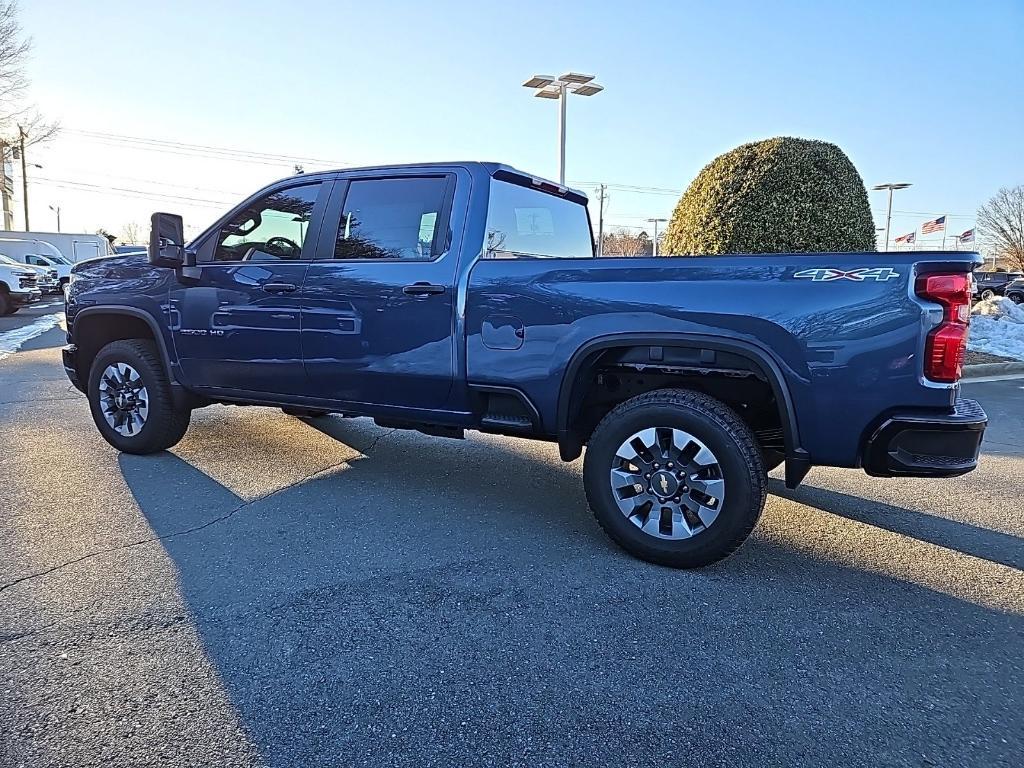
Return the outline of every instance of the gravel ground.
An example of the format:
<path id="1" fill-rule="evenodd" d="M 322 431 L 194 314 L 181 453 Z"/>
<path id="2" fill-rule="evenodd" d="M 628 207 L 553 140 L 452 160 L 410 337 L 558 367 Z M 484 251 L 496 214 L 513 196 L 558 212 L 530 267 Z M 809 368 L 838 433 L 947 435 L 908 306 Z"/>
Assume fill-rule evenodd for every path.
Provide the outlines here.
<path id="1" fill-rule="evenodd" d="M 186 439 L 170 453 L 149 457 L 118 456 L 99 438 L 82 397 L 69 389 L 58 360 L 59 331 L 53 330 L 0 364 L 0 744 L 0 766 L 478 766 L 607 765 L 652 766 L 1020 766 L 1024 758 L 1024 534 L 1020 509 L 1024 424 L 1020 380 L 968 385 L 993 417 L 981 469 L 955 481 L 877 480 L 852 471 L 814 469 L 801 489 L 787 492 L 776 479 L 760 526 L 737 556 L 699 572 L 677 572 L 634 561 L 607 541 L 585 508 L 578 461 L 565 466 L 548 444 L 479 435 L 457 442 L 379 429 L 361 420 L 326 418 L 306 423 L 269 409 L 214 407 L 197 412 Z"/>
<path id="2" fill-rule="evenodd" d="M 1006 362 L 1011 362 L 1013 358 L 1004 357 L 983 352 L 967 350 L 965 357 L 965 365 L 969 365 Z"/>

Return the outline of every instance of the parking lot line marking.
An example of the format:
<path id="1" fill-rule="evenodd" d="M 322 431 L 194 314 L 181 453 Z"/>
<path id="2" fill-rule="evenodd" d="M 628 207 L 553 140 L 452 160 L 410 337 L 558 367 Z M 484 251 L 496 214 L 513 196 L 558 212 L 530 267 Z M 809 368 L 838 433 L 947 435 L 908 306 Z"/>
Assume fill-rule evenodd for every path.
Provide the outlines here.
<path id="1" fill-rule="evenodd" d="M 23 344 L 56 326 L 64 319 L 64 312 L 42 316 L 29 325 L 0 334 L 0 361 L 17 351 Z"/>

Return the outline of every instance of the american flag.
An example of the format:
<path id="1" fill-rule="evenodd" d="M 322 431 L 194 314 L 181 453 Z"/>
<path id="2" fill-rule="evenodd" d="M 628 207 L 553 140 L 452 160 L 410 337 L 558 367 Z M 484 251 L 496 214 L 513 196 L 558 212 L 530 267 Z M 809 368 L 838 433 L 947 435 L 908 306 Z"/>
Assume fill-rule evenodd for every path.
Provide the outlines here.
<path id="1" fill-rule="evenodd" d="M 922 235 L 925 235 L 945 230 L 945 215 L 933 220 L 925 223 L 921 228 Z"/>
<path id="2" fill-rule="evenodd" d="M 915 242 L 916 236 L 916 232 L 913 232 L 900 236 L 895 239 L 895 243 L 898 244 L 902 243 L 911 244 Z"/>
<path id="3" fill-rule="evenodd" d="M 966 231 L 959 236 L 960 243 L 974 242 L 975 238 L 975 231 L 973 228 Z"/>

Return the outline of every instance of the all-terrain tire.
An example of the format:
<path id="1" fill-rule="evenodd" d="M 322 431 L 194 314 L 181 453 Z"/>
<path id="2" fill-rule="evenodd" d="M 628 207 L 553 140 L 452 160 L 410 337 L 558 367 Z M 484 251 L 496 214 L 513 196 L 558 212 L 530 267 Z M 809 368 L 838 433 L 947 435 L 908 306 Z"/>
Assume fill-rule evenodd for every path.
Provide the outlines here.
<path id="1" fill-rule="evenodd" d="M 0 287 L 0 316 L 6 316 L 14 313 L 17 309 L 10 297 L 4 288 Z"/>
<path id="2" fill-rule="evenodd" d="M 767 497 L 767 478 L 760 448 L 750 429 L 735 412 L 723 403 L 705 394 L 683 389 L 664 389 L 645 393 L 619 404 L 601 420 L 590 439 L 584 462 L 584 485 L 589 505 L 599 524 L 614 541 L 635 556 L 654 563 L 677 568 L 693 568 L 707 565 L 730 555 L 746 540 L 759 519 Z M 717 516 L 711 524 L 688 538 L 668 539 L 646 533 L 619 509 L 609 476 L 619 448 L 632 435 L 646 429 L 659 427 L 682 430 L 700 441 L 715 455 L 724 481 L 724 497 Z"/>
<path id="3" fill-rule="evenodd" d="M 87 390 L 90 407 L 94 421 L 102 436 L 114 447 L 120 451 L 133 454 L 149 454 L 168 449 L 179 442 L 184 435 L 190 423 L 191 410 L 176 408 L 173 402 L 169 377 L 154 342 L 140 339 L 114 341 L 103 347 L 95 357 L 89 375 Z M 126 436 L 120 433 L 109 424 L 103 411 L 100 388 L 101 378 L 108 367 L 118 363 L 127 364 L 138 373 L 146 390 L 148 411 L 144 423 L 136 434 Z"/>

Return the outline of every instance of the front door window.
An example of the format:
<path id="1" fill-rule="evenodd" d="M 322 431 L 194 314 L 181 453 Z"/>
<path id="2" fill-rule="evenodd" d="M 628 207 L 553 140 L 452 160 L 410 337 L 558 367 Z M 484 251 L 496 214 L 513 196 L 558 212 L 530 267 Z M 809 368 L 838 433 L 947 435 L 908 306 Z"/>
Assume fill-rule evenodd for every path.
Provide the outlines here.
<path id="1" fill-rule="evenodd" d="M 213 262 L 265 261 L 295 261 L 301 259 L 304 245 L 309 232 L 309 224 L 319 192 L 320 184 L 314 183 L 277 191 L 257 201 L 235 215 L 219 232 L 213 254 Z"/>

